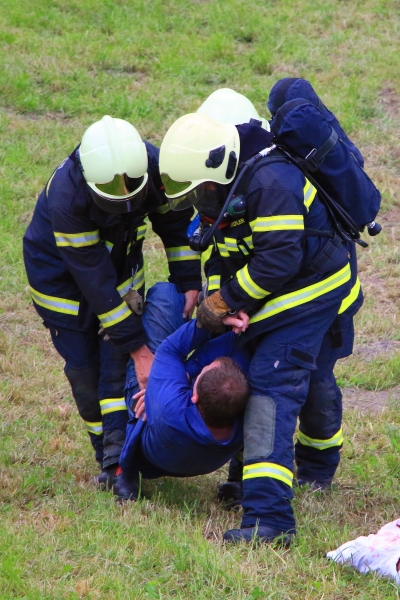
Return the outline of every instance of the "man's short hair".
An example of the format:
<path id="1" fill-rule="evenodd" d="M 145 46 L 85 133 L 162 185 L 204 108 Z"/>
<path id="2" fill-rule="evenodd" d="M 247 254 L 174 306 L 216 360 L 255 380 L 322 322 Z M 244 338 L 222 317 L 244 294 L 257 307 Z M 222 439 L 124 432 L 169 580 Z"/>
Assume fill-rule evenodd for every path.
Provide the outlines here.
<path id="1" fill-rule="evenodd" d="M 201 415 L 208 426 L 220 428 L 232 426 L 236 418 L 244 409 L 249 397 L 250 392 L 249 385 L 243 373 L 240 368 L 231 358 L 225 357 L 216 359 L 220 364 L 212 368 L 201 375 L 197 384 L 198 404 L 198 408 Z"/>

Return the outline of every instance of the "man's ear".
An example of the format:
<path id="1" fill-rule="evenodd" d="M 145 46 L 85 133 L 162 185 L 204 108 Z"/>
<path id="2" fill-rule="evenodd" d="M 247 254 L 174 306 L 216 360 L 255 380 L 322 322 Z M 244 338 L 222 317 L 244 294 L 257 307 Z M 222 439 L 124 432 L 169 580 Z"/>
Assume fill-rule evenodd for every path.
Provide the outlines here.
<path id="1" fill-rule="evenodd" d="M 199 398 L 197 392 L 193 391 L 193 394 L 191 398 L 192 403 L 197 404 L 199 400 Z"/>

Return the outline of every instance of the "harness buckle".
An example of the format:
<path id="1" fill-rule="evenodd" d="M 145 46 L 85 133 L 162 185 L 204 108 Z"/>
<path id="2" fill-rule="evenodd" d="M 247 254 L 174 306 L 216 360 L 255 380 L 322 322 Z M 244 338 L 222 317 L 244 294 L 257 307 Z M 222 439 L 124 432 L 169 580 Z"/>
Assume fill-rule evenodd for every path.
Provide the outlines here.
<path id="1" fill-rule="evenodd" d="M 314 149 L 310 151 L 308 155 L 301 161 L 304 165 L 306 169 L 312 172 L 314 172 L 319 169 L 319 164 L 320 164 L 315 157 L 317 153 L 317 149 L 315 147 Z"/>

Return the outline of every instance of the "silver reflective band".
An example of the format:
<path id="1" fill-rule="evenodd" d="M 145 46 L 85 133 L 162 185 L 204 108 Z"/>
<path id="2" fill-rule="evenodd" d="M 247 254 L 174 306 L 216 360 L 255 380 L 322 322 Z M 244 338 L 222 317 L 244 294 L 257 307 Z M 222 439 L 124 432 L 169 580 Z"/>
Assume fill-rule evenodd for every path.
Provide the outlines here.
<path id="1" fill-rule="evenodd" d="M 100 435 L 103 433 L 102 422 L 88 422 L 84 421 L 85 425 L 88 432 L 93 434 L 96 435 Z"/>
<path id="2" fill-rule="evenodd" d="M 299 442 L 303 445 L 311 447 L 319 450 L 323 450 L 334 447 L 338 446 L 342 446 L 344 440 L 343 437 L 342 427 L 335 435 L 328 439 L 323 440 L 321 439 L 315 439 L 305 435 L 301 430 L 299 430 L 297 438 Z"/>
<path id="3" fill-rule="evenodd" d="M 107 398 L 109 399 L 100 400 L 99 405 L 100 403 L 101 414 L 104 415 L 115 412 L 123 410 L 127 410 L 124 398 Z"/>
<path id="4" fill-rule="evenodd" d="M 36 304 L 45 308 L 52 311 L 71 315 L 78 316 L 79 312 L 79 302 L 71 300 L 55 297 L 49 295 L 43 294 L 34 289 L 35 288 L 30 287 L 32 298 Z"/>
<path id="5" fill-rule="evenodd" d="M 104 328 L 106 328 L 116 324 L 127 318 L 132 314 L 129 308 L 125 302 L 123 303 L 111 311 L 98 316 Z"/>
<path id="6" fill-rule="evenodd" d="M 57 247 L 64 247 L 68 246 L 75 247 L 83 247 L 93 245 L 100 241 L 99 230 L 89 232 L 71 233 L 54 232 L 55 239 Z"/>
<path id="7" fill-rule="evenodd" d="M 144 272 L 144 268 L 142 267 L 135 275 L 133 279 L 132 286 L 132 288 L 137 289 L 139 289 L 144 283 L 144 276 L 145 276 Z"/>
<path id="8" fill-rule="evenodd" d="M 243 471 L 243 480 L 244 480 L 262 477 L 268 477 L 279 480 L 291 487 L 292 487 L 293 477 L 293 473 L 283 466 L 268 462 L 260 462 L 244 466 Z"/>
<path id="9" fill-rule="evenodd" d="M 132 286 L 133 279 L 131 276 L 130 278 L 118 286 L 117 285 L 117 290 L 121 296 L 122 297 L 130 290 Z"/>
<path id="10" fill-rule="evenodd" d="M 286 310 L 300 305 L 310 301 L 339 287 L 349 281 L 351 275 L 349 263 L 338 272 L 324 280 L 295 292 L 290 293 L 277 298 L 266 303 L 263 308 L 253 315 L 250 320 L 250 324 L 260 321 Z"/>
<path id="11" fill-rule="evenodd" d="M 166 248 L 166 251 L 168 262 L 172 262 L 188 260 L 195 260 L 200 259 L 201 252 L 190 249 L 190 247 L 175 247 L 173 248 Z"/>

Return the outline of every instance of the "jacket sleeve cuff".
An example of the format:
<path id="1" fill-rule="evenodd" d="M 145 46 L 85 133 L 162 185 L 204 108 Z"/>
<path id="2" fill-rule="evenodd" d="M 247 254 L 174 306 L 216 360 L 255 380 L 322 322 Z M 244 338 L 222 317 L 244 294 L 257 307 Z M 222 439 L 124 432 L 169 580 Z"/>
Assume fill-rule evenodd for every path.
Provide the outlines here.
<path id="1" fill-rule="evenodd" d="M 169 282 L 176 284 L 182 294 L 190 290 L 201 291 L 202 287 L 202 282 L 200 277 L 195 279 L 191 278 L 192 279 L 187 279 L 183 277 L 177 277 L 174 275 L 169 276 Z"/>
<path id="2" fill-rule="evenodd" d="M 118 350 L 122 354 L 134 352 L 143 346 L 148 344 L 148 338 L 146 333 L 142 325 L 137 329 L 134 335 L 125 336 L 117 340 L 113 340 L 114 344 Z"/>
<path id="3" fill-rule="evenodd" d="M 235 293 L 234 289 L 228 284 L 220 288 L 220 291 L 222 298 L 229 307 L 231 311 L 237 311 L 247 307 L 247 302 L 242 297 Z"/>

